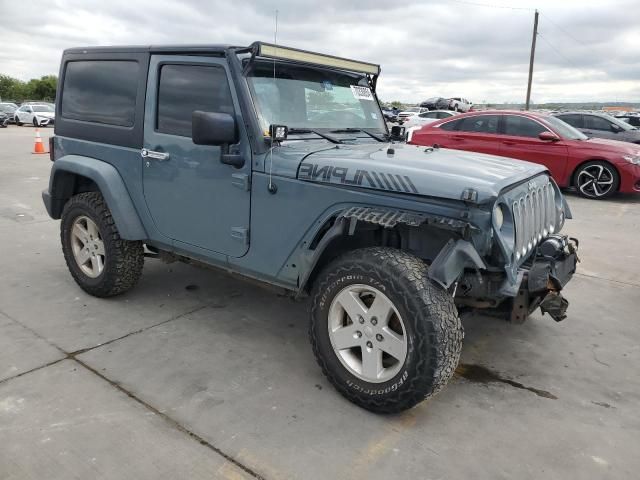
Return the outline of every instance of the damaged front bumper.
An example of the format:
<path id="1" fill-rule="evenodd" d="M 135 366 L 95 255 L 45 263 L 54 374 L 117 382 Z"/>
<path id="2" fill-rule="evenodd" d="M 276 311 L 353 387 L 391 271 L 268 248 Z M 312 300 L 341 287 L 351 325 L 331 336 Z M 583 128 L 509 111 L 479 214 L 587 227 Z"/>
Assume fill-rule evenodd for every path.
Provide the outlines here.
<path id="1" fill-rule="evenodd" d="M 514 323 L 523 323 L 539 306 L 543 314 L 548 313 L 556 322 L 565 319 L 569 302 L 562 296 L 561 291 L 575 273 L 578 260 L 578 241 L 563 235 L 551 235 L 538 246 L 534 256 L 519 268 L 516 283 L 511 283 L 504 273 L 475 270 L 466 272 L 454 287 L 454 295 L 456 303 L 459 307 L 467 307 L 477 309 L 490 309 Z"/>
<path id="2" fill-rule="evenodd" d="M 576 270 L 576 266 L 579 260 L 577 254 L 578 242 L 565 236 L 556 235 L 548 240 L 548 245 L 541 245 L 548 248 L 539 250 L 531 266 L 524 272 L 518 293 L 514 299 L 510 319 L 514 323 L 523 323 L 529 315 L 539 306 L 543 314 L 547 313 L 556 321 L 560 321 L 566 318 L 566 313 L 569 303 L 560 292 L 572 277 Z"/>

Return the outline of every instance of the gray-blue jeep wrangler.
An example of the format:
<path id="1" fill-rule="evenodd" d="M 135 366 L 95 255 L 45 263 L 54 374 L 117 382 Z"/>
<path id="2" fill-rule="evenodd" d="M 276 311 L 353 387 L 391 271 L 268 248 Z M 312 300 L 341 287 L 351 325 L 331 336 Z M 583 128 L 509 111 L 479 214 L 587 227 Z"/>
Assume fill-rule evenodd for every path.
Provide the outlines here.
<path id="1" fill-rule="evenodd" d="M 480 154 L 407 145 L 397 141 L 404 133 L 387 129 L 376 93 L 379 65 L 262 43 L 247 46 L 162 46 L 75 48 L 63 52 L 57 98 L 55 133 L 50 142 L 52 165 L 49 188 L 42 195 L 50 217 L 61 220 L 62 251 L 72 276 L 87 293 L 101 297 L 115 296 L 133 287 L 141 275 L 145 257 L 203 263 L 281 287 L 297 297 L 310 296 L 310 340 L 319 365 L 337 390 L 354 403 L 376 412 L 399 412 L 439 391 L 451 377 L 459 359 L 464 334 L 458 313 L 481 309 L 520 324 L 538 307 L 556 320 L 564 318 L 568 302 L 559 293 L 575 271 L 577 242 L 558 233 L 571 213 L 558 188 L 543 166 Z"/>

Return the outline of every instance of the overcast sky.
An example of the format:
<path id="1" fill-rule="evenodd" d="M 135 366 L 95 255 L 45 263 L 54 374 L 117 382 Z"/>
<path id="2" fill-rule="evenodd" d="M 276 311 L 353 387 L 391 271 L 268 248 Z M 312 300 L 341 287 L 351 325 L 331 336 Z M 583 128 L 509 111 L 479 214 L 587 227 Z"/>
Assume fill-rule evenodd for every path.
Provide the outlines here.
<path id="1" fill-rule="evenodd" d="M 245 45 L 257 40 L 273 41 L 275 9 L 279 11 L 278 43 L 382 64 L 382 72 L 377 89 L 382 100 L 418 101 L 431 96 L 464 96 L 475 102 L 523 102 L 525 97 L 534 7 L 541 11 L 532 98 L 534 102 L 562 101 L 640 101 L 640 0 L 468 0 L 329 0 L 317 1 L 273 0 L 181 0 L 59 0 L 37 1 L 0 0 L 0 72 L 23 79 L 57 73 L 62 49 L 74 46 L 124 44 L 227 43 Z"/>

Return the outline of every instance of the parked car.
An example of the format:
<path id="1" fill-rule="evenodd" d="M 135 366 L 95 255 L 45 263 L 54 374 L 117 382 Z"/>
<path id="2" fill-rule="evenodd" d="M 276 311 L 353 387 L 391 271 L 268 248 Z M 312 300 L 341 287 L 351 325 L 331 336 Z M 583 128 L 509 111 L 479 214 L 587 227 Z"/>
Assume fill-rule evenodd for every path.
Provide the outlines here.
<path id="1" fill-rule="evenodd" d="M 0 104 L 0 114 L 5 114 L 8 118 L 8 123 L 15 123 L 15 112 L 17 108 L 18 108 L 16 104 L 12 103 L 4 102 Z"/>
<path id="2" fill-rule="evenodd" d="M 26 123 L 31 123 L 37 127 L 45 127 L 48 125 L 53 125 L 55 121 L 55 109 L 46 104 L 29 104 L 27 105 L 23 105 L 16 110 L 14 115 L 16 124 L 20 126 Z"/>
<path id="3" fill-rule="evenodd" d="M 388 108 L 382 108 L 382 113 L 386 121 L 393 123 L 397 122 L 398 120 L 398 112 L 399 111 Z"/>
<path id="4" fill-rule="evenodd" d="M 619 114 L 614 117 L 636 128 L 640 128 L 640 114 Z"/>
<path id="5" fill-rule="evenodd" d="M 429 110 L 428 108 L 418 107 L 409 107 L 404 110 L 399 112 L 398 117 L 398 123 L 402 124 L 411 117 L 412 117 L 421 113 L 428 112 Z"/>
<path id="6" fill-rule="evenodd" d="M 473 103 L 466 99 L 461 97 L 455 97 L 449 99 L 449 104 L 448 108 L 457 112 L 461 112 L 465 113 L 471 111 L 472 107 L 473 107 Z"/>
<path id="7" fill-rule="evenodd" d="M 615 140 L 640 144 L 640 130 L 619 119 L 602 113 L 568 112 L 565 112 L 554 115 L 588 136 Z"/>
<path id="8" fill-rule="evenodd" d="M 408 118 L 404 123 L 407 141 L 409 141 L 414 131 L 429 123 L 431 123 L 437 120 L 451 117 L 458 114 L 457 112 L 446 110 L 433 110 L 418 114 Z"/>
<path id="9" fill-rule="evenodd" d="M 432 110 L 423 112 L 408 118 L 403 125 L 407 128 L 417 126 L 421 126 L 426 124 L 431 123 L 437 120 L 451 117 L 457 115 L 457 113 L 449 110 Z"/>
<path id="10" fill-rule="evenodd" d="M 453 375 L 460 355 L 463 332 L 457 308 L 489 308 L 518 324 L 538 307 L 557 321 L 564 319 L 568 303 L 559 292 L 576 270 L 576 244 L 559 232 L 571 211 L 544 166 L 495 157 L 390 143 L 374 88 L 381 69 L 378 65 L 256 42 L 248 46 L 99 47 L 66 50 L 62 57 L 58 118 L 50 145 L 53 164 L 43 200 L 50 216 L 60 220 L 62 252 L 72 277 L 83 290 L 97 297 L 111 297 L 132 288 L 140 277 L 146 257 L 204 263 L 285 289 L 294 297 L 310 295 L 310 340 L 319 365 L 334 387 L 351 401 L 371 411 L 389 413 L 405 410 L 439 391 Z M 310 119 L 306 114 L 315 98 L 304 93 L 323 85 L 323 112 Z"/>
<path id="11" fill-rule="evenodd" d="M 413 133 L 411 144 L 434 146 L 498 155 L 543 164 L 561 187 L 575 186 L 580 194 L 589 198 L 599 199 L 607 197 L 617 192 L 640 193 L 640 148 L 624 142 L 588 137 L 555 116 L 528 112 L 492 111 L 468 113 L 452 119 L 442 120 L 425 126 Z"/>
<path id="12" fill-rule="evenodd" d="M 6 128 L 8 125 L 10 121 L 10 114 L 0 111 L 0 128 Z"/>
<path id="13" fill-rule="evenodd" d="M 420 107 L 426 108 L 429 110 L 441 110 L 448 109 L 450 105 L 449 100 L 442 97 L 432 97 L 420 103 Z"/>

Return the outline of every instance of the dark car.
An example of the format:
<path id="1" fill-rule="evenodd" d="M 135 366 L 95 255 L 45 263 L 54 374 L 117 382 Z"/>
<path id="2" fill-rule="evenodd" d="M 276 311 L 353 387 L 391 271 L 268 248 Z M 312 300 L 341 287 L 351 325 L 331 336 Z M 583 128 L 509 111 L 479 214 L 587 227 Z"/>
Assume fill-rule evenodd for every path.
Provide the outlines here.
<path id="1" fill-rule="evenodd" d="M 396 110 L 388 108 L 382 108 L 382 112 L 385 120 L 389 122 L 397 122 L 398 120 L 398 112 L 397 108 Z"/>
<path id="2" fill-rule="evenodd" d="M 9 120 L 5 123 L 15 123 L 15 119 L 14 117 L 16 108 L 18 107 L 14 104 L 12 103 L 0 103 L 0 117 L 5 114 L 8 119 Z"/>
<path id="3" fill-rule="evenodd" d="M 442 97 L 433 97 L 423 101 L 420 105 L 420 107 L 427 108 L 430 110 L 447 110 L 450 106 L 450 101 Z"/>
<path id="4" fill-rule="evenodd" d="M 589 137 L 594 137 L 640 144 L 640 131 L 634 127 L 623 121 L 606 114 L 575 112 L 565 112 L 554 115 L 558 118 L 581 131 Z"/>
<path id="5" fill-rule="evenodd" d="M 615 119 L 616 118 L 625 122 L 634 127 L 639 128 L 640 128 L 640 114 L 623 114 L 621 115 L 616 115 Z"/>
<path id="6" fill-rule="evenodd" d="M 10 116 L 7 113 L 0 111 L 0 128 L 5 128 L 7 127 L 10 120 Z"/>

